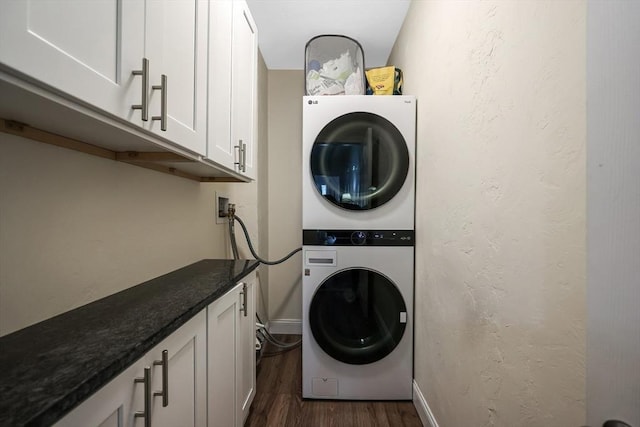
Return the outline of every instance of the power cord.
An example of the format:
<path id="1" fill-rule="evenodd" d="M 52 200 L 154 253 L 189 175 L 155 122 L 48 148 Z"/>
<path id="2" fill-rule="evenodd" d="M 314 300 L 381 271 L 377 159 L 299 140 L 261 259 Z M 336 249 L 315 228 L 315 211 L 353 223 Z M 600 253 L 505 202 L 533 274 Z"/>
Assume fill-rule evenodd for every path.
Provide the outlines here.
<path id="1" fill-rule="evenodd" d="M 264 260 L 255 252 L 246 227 L 244 223 L 241 218 L 236 215 L 232 216 L 234 217 L 230 217 L 230 222 L 236 219 L 241 226 L 245 236 L 249 249 L 256 260 L 263 264 L 268 265 L 274 265 L 282 263 L 292 257 L 296 253 L 302 250 L 302 247 L 297 248 L 279 260 L 273 261 Z M 237 254 L 237 245 L 233 255 Z M 235 241 L 235 237 L 231 240 Z"/>
<path id="2" fill-rule="evenodd" d="M 239 259 L 239 255 L 235 235 L 235 229 L 234 222 L 237 220 L 242 229 L 250 251 L 254 258 L 264 265 L 273 265 L 280 264 L 292 257 L 293 255 L 302 250 L 302 246 L 292 251 L 284 257 L 275 261 L 269 261 L 262 258 L 256 253 L 252 243 L 247 229 L 243 221 L 235 213 L 235 205 L 230 204 L 228 208 L 228 216 L 230 240 L 234 259 Z M 258 331 L 265 340 L 282 350 L 274 352 L 264 353 L 264 357 L 274 356 L 299 347 L 302 341 L 301 339 L 292 343 L 287 343 L 280 341 L 269 332 L 262 321 L 256 313 Z"/>
<path id="3" fill-rule="evenodd" d="M 286 343 L 279 340 L 275 337 L 268 331 L 258 315 L 256 314 L 258 321 L 256 324 L 258 328 L 257 330 L 263 339 L 267 341 L 271 344 L 281 349 L 276 351 L 266 352 L 261 357 L 269 357 L 279 355 L 294 349 L 300 346 L 302 341 L 301 339 L 291 343 Z"/>

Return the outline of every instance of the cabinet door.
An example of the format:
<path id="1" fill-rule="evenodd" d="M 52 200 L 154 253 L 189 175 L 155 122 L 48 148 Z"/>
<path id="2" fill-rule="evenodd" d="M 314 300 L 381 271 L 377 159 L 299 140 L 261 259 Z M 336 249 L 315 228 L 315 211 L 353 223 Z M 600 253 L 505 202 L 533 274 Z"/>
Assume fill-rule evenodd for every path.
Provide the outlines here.
<path id="1" fill-rule="evenodd" d="M 58 422 L 55 427 L 132 427 L 145 425 L 143 419 L 135 417 L 135 413 L 145 410 L 144 382 L 136 382 L 136 378 L 143 379 L 145 368 L 149 368 L 150 393 L 151 423 L 154 427 L 166 426 L 171 427 L 198 427 L 206 425 L 207 415 L 206 400 L 206 313 L 204 310 L 173 333 L 143 357 Z M 167 389 L 162 377 L 165 372 L 162 365 L 155 363 L 163 360 L 162 353 L 167 349 Z M 168 406 L 163 406 L 162 391 L 168 390 Z"/>
<path id="2" fill-rule="evenodd" d="M 209 427 L 227 427 L 239 425 L 241 420 L 237 410 L 237 374 L 239 361 L 237 357 L 237 348 L 240 331 L 239 319 L 240 299 L 240 291 L 243 285 L 239 285 L 210 305 L 207 310 L 208 338 L 207 342 L 208 372 L 208 415 Z"/>
<path id="3" fill-rule="evenodd" d="M 241 408 L 242 426 L 246 419 L 255 394 L 256 380 L 256 353 L 255 349 L 256 335 L 256 310 L 255 301 L 256 275 L 253 273 L 245 279 L 246 287 L 246 303 L 240 315 L 241 335 L 240 340 L 240 358 L 241 362 L 240 367 L 239 403 Z"/>
<path id="4" fill-rule="evenodd" d="M 209 52 L 208 61 L 209 65 L 208 82 L 208 103 L 207 158 L 229 169 L 238 171 L 235 163 L 236 150 L 231 140 L 231 71 L 232 43 L 233 1 L 229 0 L 211 0 L 209 6 Z"/>
<path id="5" fill-rule="evenodd" d="M 148 0 L 146 13 L 145 54 L 149 58 L 150 76 L 150 120 L 145 124 L 146 128 L 180 146 L 202 155 L 206 155 L 206 120 L 207 34 L 208 2 L 204 0 Z M 165 129 L 163 132 L 161 120 L 153 120 L 152 117 L 162 117 L 164 111 L 166 115 Z M 152 89 L 162 85 L 162 75 L 166 76 L 166 89 Z M 165 111 L 163 107 L 163 91 L 166 98 Z"/>
<path id="6" fill-rule="evenodd" d="M 132 104 L 141 104 L 142 79 L 131 74 L 133 70 L 141 68 L 144 51 L 144 0 L 99 0 L 85 1 L 63 0 L 3 0 L 0 4 L 0 69 L 4 67 L 11 72 L 34 79 L 58 92 L 128 120 L 140 120 L 140 112 L 131 109 Z"/>
<path id="7" fill-rule="evenodd" d="M 146 358 L 147 365 L 153 367 L 152 380 L 152 389 L 154 393 L 152 408 L 152 426 L 157 427 L 198 427 L 206 425 L 206 312 L 202 311 L 182 326 L 149 352 Z M 167 368 L 163 367 L 163 351 L 167 351 Z M 163 393 L 167 390 L 167 406 L 163 406 Z M 164 380 L 164 373 L 168 374 L 166 384 Z"/>
<path id="8" fill-rule="evenodd" d="M 134 382 L 135 378 L 143 378 L 145 361 L 141 360 L 135 363 L 56 423 L 54 427 L 75 427 L 79 426 L 90 427 L 132 427 L 136 425 L 136 419 L 133 414 L 137 411 L 144 411 L 144 384 Z"/>
<path id="9" fill-rule="evenodd" d="M 257 30 L 245 1 L 235 1 L 233 5 L 233 23 L 232 80 L 232 114 L 231 119 L 232 139 L 232 145 L 239 145 L 243 147 L 244 152 L 240 161 L 243 165 L 242 173 L 250 178 L 255 179 L 255 158 L 256 144 L 257 72 Z"/>

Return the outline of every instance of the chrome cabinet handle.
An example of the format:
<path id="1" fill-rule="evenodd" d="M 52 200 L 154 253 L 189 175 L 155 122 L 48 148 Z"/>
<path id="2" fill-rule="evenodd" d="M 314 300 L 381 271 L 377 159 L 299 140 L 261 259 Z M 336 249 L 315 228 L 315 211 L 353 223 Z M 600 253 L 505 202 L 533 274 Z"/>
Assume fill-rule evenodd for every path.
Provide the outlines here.
<path id="1" fill-rule="evenodd" d="M 162 366 L 162 390 L 153 393 L 154 396 L 162 396 L 162 406 L 167 407 L 169 403 L 168 396 L 168 351 L 163 349 L 162 354 L 162 359 L 154 361 L 153 364 L 155 366 Z"/>
<path id="2" fill-rule="evenodd" d="M 242 146 L 241 153 L 242 151 L 242 171 L 245 172 L 246 172 L 246 143 L 242 143 L 242 140 L 240 140 L 240 142 Z"/>
<path id="3" fill-rule="evenodd" d="M 138 76 L 138 75 L 142 76 L 141 103 L 142 104 L 132 105 L 132 110 L 141 110 L 142 120 L 144 121 L 148 121 L 148 99 L 149 77 L 149 60 L 146 58 L 142 58 L 142 70 L 133 70 L 131 75 Z"/>
<path id="4" fill-rule="evenodd" d="M 144 427 L 151 427 L 151 367 L 144 367 L 144 376 L 141 378 L 135 378 L 133 383 L 144 383 L 144 411 L 137 411 L 133 414 L 136 419 L 140 417 L 144 418 Z"/>
<path id="5" fill-rule="evenodd" d="M 235 147 L 233 148 L 238 150 L 238 158 L 237 156 L 238 161 L 234 162 L 234 165 L 236 165 L 238 170 L 238 171 L 242 171 L 242 140 L 239 140 L 239 144 L 234 146 Z"/>
<path id="6" fill-rule="evenodd" d="M 246 283 L 242 283 L 242 292 L 241 290 L 242 298 L 242 306 L 239 310 L 243 312 L 244 317 L 248 317 L 247 296 L 248 290 L 247 285 Z"/>
<path id="7" fill-rule="evenodd" d="M 161 124 L 161 130 L 166 132 L 167 112 L 167 76 L 163 74 L 161 76 L 161 85 L 153 85 L 152 88 L 154 90 L 161 90 L 161 116 L 152 116 L 152 121 L 160 120 Z"/>

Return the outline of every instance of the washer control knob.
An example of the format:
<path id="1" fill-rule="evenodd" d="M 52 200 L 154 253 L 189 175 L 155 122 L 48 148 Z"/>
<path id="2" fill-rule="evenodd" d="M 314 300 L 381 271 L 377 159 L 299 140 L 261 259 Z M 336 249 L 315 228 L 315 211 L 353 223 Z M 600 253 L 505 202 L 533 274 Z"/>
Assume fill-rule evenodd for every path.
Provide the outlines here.
<path id="1" fill-rule="evenodd" d="M 355 245 L 364 245 L 367 239 L 367 235 L 365 232 L 361 231 L 354 231 L 351 236 L 351 242 Z"/>

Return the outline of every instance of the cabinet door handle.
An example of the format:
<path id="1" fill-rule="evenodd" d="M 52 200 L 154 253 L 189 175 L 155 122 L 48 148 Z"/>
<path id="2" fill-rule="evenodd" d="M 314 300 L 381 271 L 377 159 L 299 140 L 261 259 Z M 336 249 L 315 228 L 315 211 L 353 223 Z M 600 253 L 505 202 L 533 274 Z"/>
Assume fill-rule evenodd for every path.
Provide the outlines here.
<path id="1" fill-rule="evenodd" d="M 140 417 L 144 418 L 144 427 L 151 427 L 151 367 L 144 367 L 144 376 L 141 378 L 135 378 L 134 383 L 144 383 L 144 411 L 136 411 L 134 414 L 135 419 Z"/>
<path id="2" fill-rule="evenodd" d="M 160 120 L 161 124 L 161 130 L 166 132 L 167 112 L 167 76 L 163 74 L 161 76 L 161 85 L 153 85 L 152 88 L 154 90 L 161 90 L 161 116 L 152 116 L 152 120 L 155 121 Z"/>
<path id="3" fill-rule="evenodd" d="M 242 171 L 245 172 L 246 172 L 246 143 L 242 143 L 242 140 L 240 140 L 241 146 L 242 146 L 241 150 L 242 154 Z"/>
<path id="4" fill-rule="evenodd" d="M 247 297 L 248 292 L 248 288 L 246 283 L 242 283 L 242 292 L 241 290 L 242 298 L 242 306 L 240 310 L 243 312 L 244 317 L 248 317 L 248 309 L 247 305 L 248 295 Z"/>
<path id="5" fill-rule="evenodd" d="M 238 150 L 238 158 L 237 156 L 238 161 L 234 162 L 234 165 L 238 165 L 237 166 L 238 171 L 242 172 L 242 140 L 239 140 L 239 144 L 234 146 L 235 147 L 233 148 Z"/>
<path id="6" fill-rule="evenodd" d="M 136 76 L 140 75 L 142 77 L 141 104 L 132 105 L 132 110 L 141 110 L 142 120 L 144 121 L 148 121 L 148 99 L 149 77 L 149 60 L 146 58 L 142 58 L 142 70 L 133 70 L 132 75 Z"/>
<path id="7" fill-rule="evenodd" d="M 163 350 L 161 360 L 157 360 L 153 362 L 153 366 L 162 366 L 162 390 L 153 393 L 154 396 L 162 396 L 162 406 L 167 407 L 169 403 L 168 390 L 168 350 Z"/>

